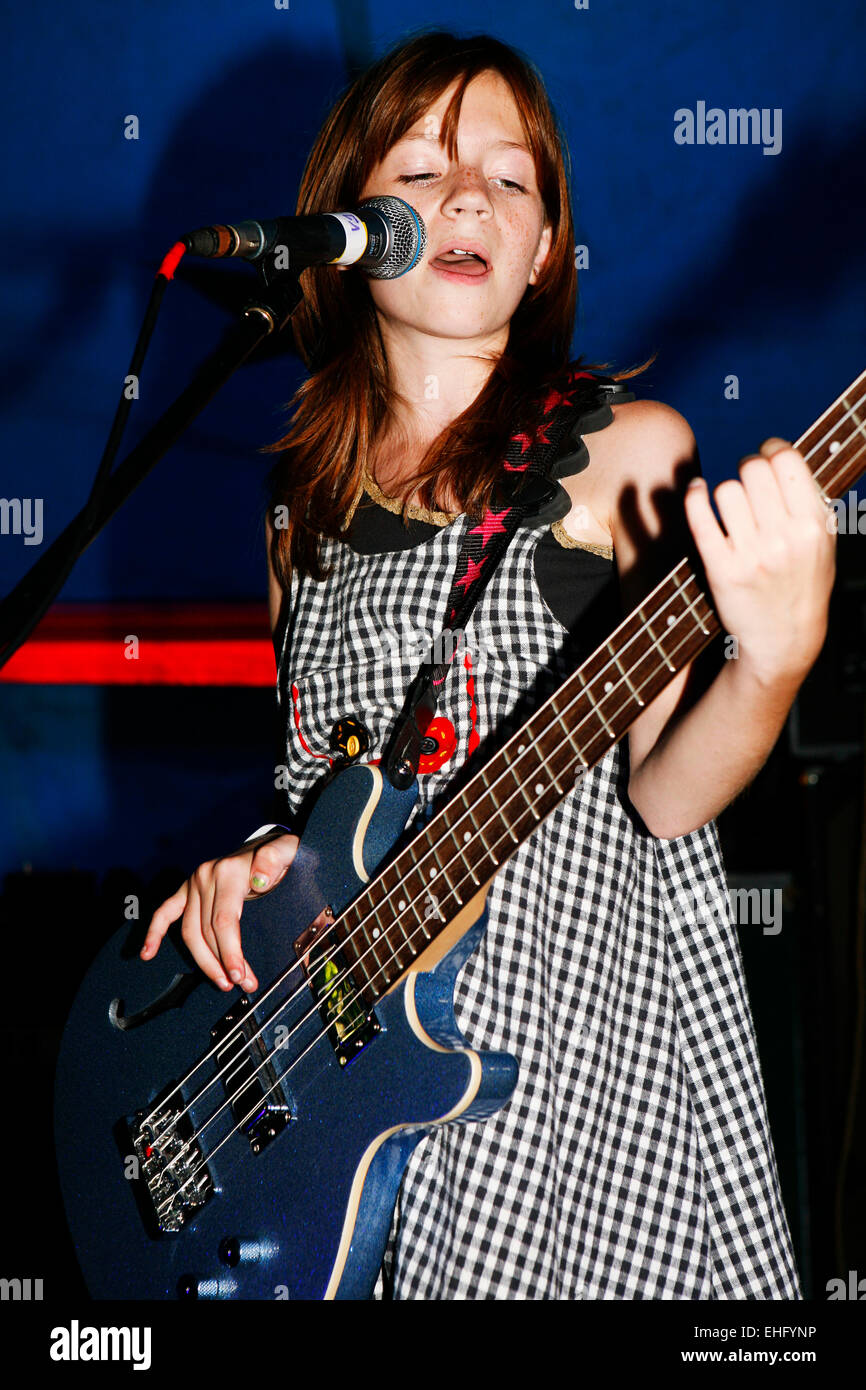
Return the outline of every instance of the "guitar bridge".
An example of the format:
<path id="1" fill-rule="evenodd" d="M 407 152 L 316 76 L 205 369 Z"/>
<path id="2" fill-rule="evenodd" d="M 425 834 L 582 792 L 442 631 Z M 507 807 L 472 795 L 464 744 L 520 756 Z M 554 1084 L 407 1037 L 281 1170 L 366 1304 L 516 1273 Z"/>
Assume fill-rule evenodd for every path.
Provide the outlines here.
<path id="1" fill-rule="evenodd" d="M 155 1235 L 174 1234 L 181 1230 L 191 1216 L 203 1207 L 214 1193 L 214 1185 L 196 1140 L 190 1117 L 181 1098 L 179 1105 L 160 1105 L 154 1110 L 137 1112 L 129 1126 L 128 1132 L 134 1153 L 138 1159 L 139 1173 L 144 1182 L 135 1183 L 136 1196 L 147 1228 Z"/>

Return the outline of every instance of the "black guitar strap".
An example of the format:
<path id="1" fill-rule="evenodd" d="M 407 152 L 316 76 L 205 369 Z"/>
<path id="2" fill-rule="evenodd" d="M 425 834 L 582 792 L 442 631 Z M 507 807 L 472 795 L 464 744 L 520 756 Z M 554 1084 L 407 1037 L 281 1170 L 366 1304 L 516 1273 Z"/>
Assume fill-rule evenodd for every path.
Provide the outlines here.
<path id="1" fill-rule="evenodd" d="M 579 388 L 574 384 L 562 392 L 551 390 L 541 405 L 539 418 L 527 429 L 522 429 L 511 437 L 503 460 L 496 501 L 485 513 L 480 523 L 466 531 L 446 609 L 447 623 L 410 686 L 405 703 L 381 760 L 386 775 L 393 786 L 404 790 L 417 774 L 422 743 L 436 707 L 438 697 L 459 644 L 467 619 L 525 517 L 531 517 L 556 496 L 557 486 L 550 471 L 570 428 L 576 425 L 572 396 Z M 569 378 L 569 384 L 588 377 L 599 388 L 588 395 L 588 403 L 603 403 L 619 394 L 633 398 L 625 386 L 591 372 L 573 371 Z"/>

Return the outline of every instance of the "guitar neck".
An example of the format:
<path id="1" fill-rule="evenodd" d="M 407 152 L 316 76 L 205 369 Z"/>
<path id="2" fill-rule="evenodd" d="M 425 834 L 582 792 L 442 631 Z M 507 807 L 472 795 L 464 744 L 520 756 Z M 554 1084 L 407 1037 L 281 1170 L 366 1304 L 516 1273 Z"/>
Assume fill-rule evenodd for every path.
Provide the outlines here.
<path id="1" fill-rule="evenodd" d="M 351 904 L 339 922 L 345 951 L 358 983 L 375 998 L 391 987 L 455 916 L 586 773 L 623 737 L 640 713 L 721 630 L 718 620 L 691 563 L 684 558 L 454 797 Z M 866 370 L 796 442 L 826 499 L 838 498 L 859 479 L 866 448 Z"/>

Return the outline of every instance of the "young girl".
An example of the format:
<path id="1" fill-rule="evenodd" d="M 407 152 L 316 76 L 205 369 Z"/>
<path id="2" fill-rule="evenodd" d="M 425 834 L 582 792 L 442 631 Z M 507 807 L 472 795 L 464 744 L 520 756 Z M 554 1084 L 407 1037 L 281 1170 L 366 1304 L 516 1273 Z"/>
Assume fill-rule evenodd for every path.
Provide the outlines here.
<path id="1" fill-rule="evenodd" d="M 735 926 L 730 918 L 714 818 L 759 771 L 823 642 L 835 561 L 824 506 L 801 454 L 771 438 L 714 492 L 723 527 L 714 518 L 689 424 L 673 408 L 626 393 L 600 406 L 589 378 L 568 378 L 575 299 L 574 236 L 561 139 L 541 81 L 529 61 L 496 40 L 430 31 L 397 46 L 355 82 L 330 114 L 313 148 L 301 185 L 298 214 L 352 206 L 374 193 L 404 197 L 423 219 L 429 243 L 420 263 L 393 281 L 321 266 L 305 273 L 305 299 L 292 324 L 310 375 L 298 391 L 293 426 L 278 445 L 269 528 L 270 603 L 285 724 L 289 822 L 297 830 L 331 760 L 331 728 L 347 713 L 363 721 L 378 759 L 420 662 L 409 633 L 439 634 L 462 539 L 495 499 L 504 453 L 532 400 L 571 400 L 576 422 L 554 503 L 525 518 L 472 613 L 439 699 L 445 760 L 419 775 L 418 824 L 452 795 L 456 776 L 478 766 L 675 564 L 694 538 L 722 626 L 736 638 L 736 658 L 680 673 L 500 869 L 488 893 L 488 930 L 457 978 L 454 1010 L 469 1045 L 515 1053 L 521 1073 L 510 1103 L 485 1123 L 442 1126 L 416 1148 L 404 1176 L 378 1292 L 399 1298 L 792 1299 L 801 1296 L 781 1200 Z M 223 989 L 259 987 L 239 934 L 243 900 L 270 889 L 289 870 L 298 840 L 291 834 L 202 866 L 153 916 L 141 956 L 152 959 L 169 925 L 182 916 L 182 938 L 203 971 Z"/>

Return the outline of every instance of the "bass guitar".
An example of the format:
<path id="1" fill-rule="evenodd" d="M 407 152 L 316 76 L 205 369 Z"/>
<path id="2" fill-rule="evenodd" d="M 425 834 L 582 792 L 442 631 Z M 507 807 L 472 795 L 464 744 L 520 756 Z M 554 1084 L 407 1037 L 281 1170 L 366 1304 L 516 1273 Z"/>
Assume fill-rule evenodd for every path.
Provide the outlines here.
<path id="1" fill-rule="evenodd" d="M 418 781 L 398 791 L 374 762 L 352 762 L 324 784 L 308 819 L 291 869 L 270 893 L 244 905 L 243 924 L 255 946 L 259 991 L 227 1001 L 168 935 L 156 961 L 142 963 L 127 928 L 110 938 L 84 979 L 63 1035 L 56 1076 L 55 1135 L 62 1190 L 74 1245 L 90 1292 L 98 1299 L 363 1299 L 372 1295 L 401 1178 L 412 1150 L 435 1125 L 484 1120 L 507 1101 L 518 1079 L 513 1056 L 473 1051 L 458 1032 L 453 1011 L 454 977 L 485 931 L 488 886 L 504 861 L 625 733 L 641 711 L 721 630 L 693 566 L 684 559 L 416 836 L 399 846 L 417 798 Z M 862 373 L 797 442 L 828 502 L 856 483 L 866 451 L 866 372 Z"/>

